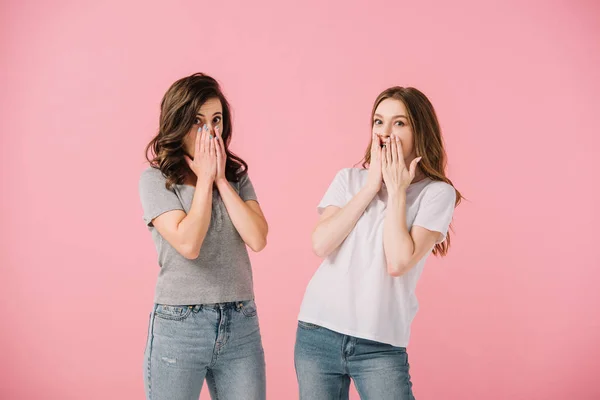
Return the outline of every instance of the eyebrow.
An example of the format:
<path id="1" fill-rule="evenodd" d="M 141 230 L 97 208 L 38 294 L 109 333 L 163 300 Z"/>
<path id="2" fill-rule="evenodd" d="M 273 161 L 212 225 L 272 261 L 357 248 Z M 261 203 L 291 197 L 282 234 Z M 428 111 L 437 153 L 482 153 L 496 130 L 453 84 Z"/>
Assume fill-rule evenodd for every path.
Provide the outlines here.
<path id="1" fill-rule="evenodd" d="M 405 115 L 396 115 L 392 117 L 392 119 L 399 118 L 403 118 L 408 119 Z M 375 115 L 374 113 L 374 117 L 377 117 L 382 118 L 382 116 L 381 115 L 376 113 Z"/>
<path id="2" fill-rule="evenodd" d="M 221 112 L 215 112 L 217 113 L 213 114 L 213 116 L 219 115 L 223 115 L 222 114 Z M 200 113 L 195 114 L 198 116 L 204 117 L 204 115 Z"/>

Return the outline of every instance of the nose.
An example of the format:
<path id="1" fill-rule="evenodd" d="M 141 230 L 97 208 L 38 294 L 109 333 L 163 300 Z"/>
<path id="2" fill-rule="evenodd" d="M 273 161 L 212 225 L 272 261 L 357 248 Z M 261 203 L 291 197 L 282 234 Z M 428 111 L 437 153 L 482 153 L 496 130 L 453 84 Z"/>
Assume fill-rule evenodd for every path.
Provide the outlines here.
<path id="1" fill-rule="evenodd" d="M 215 132 L 215 128 L 219 127 L 219 123 L 208 123 L 206 124 L 210 132 L 216 133 Z M 223 128 L 218 128 L 221 129 Z"/>
<path id="2" fill-rule="evenodd" d="M 382 132 L 380 133 L 379 134 L 380 138 L 382 142 L 387 142 L 389 139 L 391 135 L 390 133 L 386 132 Z"/>
<path id="3" fill-rule="evenodd" d="M 386 140 L 391 136 L 392 132 L 391 126 L 389 124 L 385 124 L 382 126 L 379 134 L 381 138 Z"/>

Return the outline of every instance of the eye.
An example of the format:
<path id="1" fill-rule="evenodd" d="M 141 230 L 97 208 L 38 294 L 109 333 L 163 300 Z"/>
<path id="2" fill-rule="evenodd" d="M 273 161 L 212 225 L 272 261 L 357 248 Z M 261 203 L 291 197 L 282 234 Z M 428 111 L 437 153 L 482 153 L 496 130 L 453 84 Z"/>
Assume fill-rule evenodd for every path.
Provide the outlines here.
<path id="1" fill-rule="evenodd" d="M 375 119 L 374 121 L 374 125 L 381 125 L 382 123 L 383 122 L 379 119 Z"/>
<path id="2" fill-rule="evenodd" d="M 201 119 L 197 117 L 194 120 L 194 124 L 196 125 L 200 125 L 201 123 Z"/>
<path id="3" fill-rule="evenodd" d="M 216 125 L 220 123 L 222 119 L 220 116 L 218 116 L 214 118 L 213 121 L 213 125 Z"/>
<path id="4" fill-rule="evenodd" d="M 406 124 L 402 121 L 396 121 L 395 125 L 399 126 L 403 126 Z"/>

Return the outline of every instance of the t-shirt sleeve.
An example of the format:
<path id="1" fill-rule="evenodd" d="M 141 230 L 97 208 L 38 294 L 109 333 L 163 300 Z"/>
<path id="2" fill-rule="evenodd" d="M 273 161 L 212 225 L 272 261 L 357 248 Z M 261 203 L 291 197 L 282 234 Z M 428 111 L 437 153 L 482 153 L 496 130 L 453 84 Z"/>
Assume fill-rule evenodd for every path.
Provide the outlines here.
<path id="1" fill-rule="evenodd" d="M 326 207 L 331 206 L 341 207 L 345 206 L 348 201 L 348 189 L 349 169 L 343 169 L 337 173 L 322 199 L 317 208 L 320 215 L 324 211 Z"/>
<path id="2" fill-rule="evenodd" d="M 425 193 L 412 226 L 420 226 L 431 231 L 440 232 L 441 234 L 436 244 L 444 241 L 446 237 L 452 218 L 455 207 L 456 194 L 455 189 L 450 185 L 444 184 L 436 188 Z"/>
<path id="3" fill-rule="evenodd" d="M 244 202 L 253 200 L 258 201 L 256 193 L 252 183 L 247 173 L 245 173 L 240 179 L 238 183 L 238 193 L 240 197 Z"/>
<path id="4" fill-rule="evenodd" d="M 152 226 L 152 220 L 166 212 L 174 210 L 184 210 L 183 206 L 174 191 L 167 189 L 165 185 L 166 180 L 159 169 L 149 168 L 142 173 L 139 183 L 139 192 L 143 210 L 143 218 L 147 226 Z"/>

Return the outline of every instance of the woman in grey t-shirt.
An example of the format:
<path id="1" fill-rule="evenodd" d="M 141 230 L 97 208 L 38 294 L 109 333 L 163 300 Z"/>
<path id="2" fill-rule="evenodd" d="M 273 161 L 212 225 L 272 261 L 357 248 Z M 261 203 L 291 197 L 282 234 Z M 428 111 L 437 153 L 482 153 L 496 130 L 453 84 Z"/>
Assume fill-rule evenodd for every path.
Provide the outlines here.
<path id="1" fill-rule="evenodd" d="M 139 185 L 144 220 L 150 231 L 157 250 L 160 268 L 149 326 L 145 357 L 145 390 L 148 399 L 197 400 L 205 379 L 213 399 L 265 399 L 265 362 L 254 299 L 251 267 L 246 246 L 257 252 L 265 248 L 268 227 L 247 172 L 247 164 L 228 150 L 232 129 L 230 107 L 215 79 L 199 73 L 179 80 L 170 87 L 162 100 L 159 132 L 146 149 L 150 167 L 142 172 Z"/>

